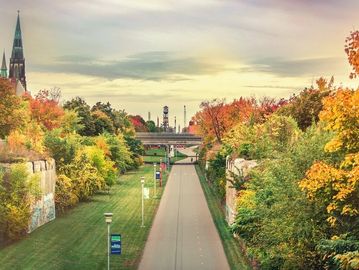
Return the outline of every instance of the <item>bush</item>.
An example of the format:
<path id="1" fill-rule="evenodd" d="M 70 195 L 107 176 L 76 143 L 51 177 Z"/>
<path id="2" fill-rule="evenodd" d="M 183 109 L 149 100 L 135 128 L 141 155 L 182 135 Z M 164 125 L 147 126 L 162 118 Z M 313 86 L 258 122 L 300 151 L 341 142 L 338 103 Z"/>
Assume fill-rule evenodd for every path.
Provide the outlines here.
<path id="1" fill-rule="evenodd" d="M 39 175 L 30 175 L 25 164 L 13 164 L 10 168 L 10 170 L 1 169 L 0 178 L 0 234 L 6 239 L 15 240 L 21 238 L 27 231 L 31 214 L 31 202 L 41 194 L 39 184 Z"/>
<path id="2" fill-rule="evenodd" d="M 75 205 L 79 200 L 74 191 L 72 180 L 64 174 L 60 174 L 57 179 L 56 183 L 55 194 L 55 201 L 56 209 L 60 211 L 60 212 L 64 212 L 66 209 L 71 207 Z"/>
<path id="3" fill-rule="evenodd" d="M 96 146 L 86 146 L 83 151 L 89 159 L 91 161 L 91 165 L 95 167 L 99 173 L 104 179 L 106 183 L 107 186 L 109 187 L 113 185 L 117 179 L 117 175 L 118 175 L 117 171 L 115 168 L 115 163 L 108 158 L 106 158 L 104 151 Z"/>
<path id="4" fill-rule="evenodd" d="M 61 130 L 57 129 L 46 133 L 44 143 L 46 148 L 49 153 L 55 160 L 58 170 L 63 166 L 72 162 L 74 159 L 78 150 L 82 148 L 81 142 L 82 138 L 77 134 L 73 134 L 63 137 L 61 135 Z"/>
<path id="5" fill-rule="evenodd" d="M 72 183 L 72 193 L 81 201 L 87 200 L 96 192 L 104 188 L 105 186 L 105 180 L 96 167 L 92 165 L 92 162 L 86 154 L 87 153 L 79 152 L 71 163 L 65 165 L 60 169 L 60 173 L 71 179 Z"/>
<path id="6" fill-rule="evenodd" d="M 332 158 L 323 151 L 324 145 L 332 138 L 332 134 L 319 127 L 313 126 L 295 140 L 290 147 L 284 147 L 282 153 L 278 151 L 274 160 L 262 160 L 259 166 L 251 172 L 249 181 L 244 184 L 245 189 L 240 191 L 236 220 L 232 227 L 233 231 L 239 235 L 248 244 L 248 253 L 260 261 L 261 269 L 323 269 L 324 262 L 316 247 L 321 240 L 328 237 L 330 229 L 326 221 L 326 213 L 320 205 L 312 205 L 308 200 L 305 193 L 300 189 L 298 182 L 304 175 L 306 171 L 316 159 L 329 160 Z M 283 136 L 278 141 L 287 142 L 291 136 Z M 277 146 L 279 150 L 285 144 Z"/>
<path id="7" fill-rule="evenodd" d="M 212 183 L 217 193 L 223 201 L 225 197 L 226 178 L 225 173 L 226 161 L 226 157 L 227 155 L 225 151 L 221 151 L 223 152 L 218 152 L 213 159 L 209 161 L 209 166 L 207 172 L 207 176 L 208 180 Z"/>

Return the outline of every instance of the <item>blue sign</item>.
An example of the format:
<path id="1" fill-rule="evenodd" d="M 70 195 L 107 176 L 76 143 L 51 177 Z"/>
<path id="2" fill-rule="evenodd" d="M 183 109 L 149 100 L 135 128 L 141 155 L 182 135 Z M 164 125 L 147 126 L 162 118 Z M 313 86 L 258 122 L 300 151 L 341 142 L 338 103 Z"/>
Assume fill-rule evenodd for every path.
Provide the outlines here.
<path id="1" fill-rule="evenodd" d="M 160 180 L 160 172 L 158 171 L 156 171 L 156 180 Z"/>
<path id="2" fill-rule="evenodd" d="M 119 234 L 111 234 L 110 243 L 111 241 L 111 254 L 121 255 L 121 235 Z"/>

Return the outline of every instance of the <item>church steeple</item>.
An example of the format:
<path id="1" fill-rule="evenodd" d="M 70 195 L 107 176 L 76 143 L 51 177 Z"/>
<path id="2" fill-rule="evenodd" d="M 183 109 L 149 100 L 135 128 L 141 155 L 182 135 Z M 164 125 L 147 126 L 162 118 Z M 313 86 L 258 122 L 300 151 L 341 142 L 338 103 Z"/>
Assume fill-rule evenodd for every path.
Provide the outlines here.
<path id="1" fill-rule="evenodd" d="M 3 53 L 2 63 L 0 73 L 0 77 L 5 78 L 7 78 L 7 69 L 5 55 L 5 50 Z"/>
<path id="2" fill-rule="evenodd" d="M 10 60 L 9 73 L 9 78 L 14 82 L 20 81 L 25 90 L 27 89 L 26 86 L 25 66 L 25 62 L 23 50 L 22 34 L 21 33 L 20 21 L 19 10 L 18 13 L 17 20 L 13 44 L 12 53 Z"/>

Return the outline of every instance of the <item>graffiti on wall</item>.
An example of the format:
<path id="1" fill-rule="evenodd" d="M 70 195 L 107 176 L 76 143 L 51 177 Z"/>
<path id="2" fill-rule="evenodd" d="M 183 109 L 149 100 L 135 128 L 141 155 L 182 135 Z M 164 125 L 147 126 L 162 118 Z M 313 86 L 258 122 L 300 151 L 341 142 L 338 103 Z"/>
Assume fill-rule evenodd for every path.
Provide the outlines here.
<path id="1" fill-rule="evenodd" d="M 39 200 L 34 204 L 33 204 L 31 220 L 28 231 L 29 233 L 46 223 L 55 219 L 55 209 L 54 194 L 52 193 L 48 193 L 50 194 L 43 195 L 40 200 Z"/>

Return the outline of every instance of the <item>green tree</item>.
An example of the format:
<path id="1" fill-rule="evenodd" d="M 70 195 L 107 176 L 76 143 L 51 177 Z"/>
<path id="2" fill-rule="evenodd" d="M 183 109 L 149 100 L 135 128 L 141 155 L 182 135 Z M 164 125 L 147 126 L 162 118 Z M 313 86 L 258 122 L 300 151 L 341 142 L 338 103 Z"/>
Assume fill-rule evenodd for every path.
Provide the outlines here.
<path id="1" fill-rule="evenodd" d="M 69 110 L 75 110 L 78 114 L 78 115 L 81 119 L 80 123 L 83 127 L 79 130 L 79 134 L 83 136 L 94 136 L 96 131 L 95 130 L 95 126 L 93 117 L 91 113 L 90 107 L 85 101 L 85 100 L 79 97 L 76 97 L 71 100 L 64 103 L 63 108 Z"/>
<path id="2" fill-rule="evenodd" d="M 293 117 L 296 121 L 299 127 L 303 130 L 311 126 L 313 122 L 317 123 L 319 120 L 319 114 L 323 107 L 322 100 L 327 96 L 328 96 L 333 89 L 333 85 L 334 81 L 333 76 L 329 82 L 321 77 L 316 81 L 317 87 L 306 88 L 302 91 L 296 96 L 291 97 L 288 104 L 280 108 L 277 112 L 278 114 Z"/>
<path id="3" fill-rule="evenodd" d="M 146 120 L 146 125 L 149 132 L 158 132 L 155 122 L 151 120 L 147 121 Z"/>

